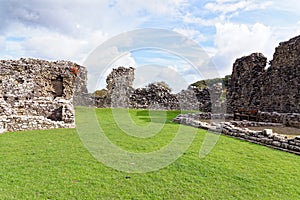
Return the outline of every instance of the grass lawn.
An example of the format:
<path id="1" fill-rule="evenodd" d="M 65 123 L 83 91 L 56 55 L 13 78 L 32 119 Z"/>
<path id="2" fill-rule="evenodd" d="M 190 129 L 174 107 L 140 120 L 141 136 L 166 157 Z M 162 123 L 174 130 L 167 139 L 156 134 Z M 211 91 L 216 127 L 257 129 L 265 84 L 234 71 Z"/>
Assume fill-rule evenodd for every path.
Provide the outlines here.
<path id="1" fill-rule="evenodd" d="M 29 131 L 0 134 L 0 199 L 145 199 L 288 199 L 300 199 L 300 157 L 295 155 L 223 136 L 219 138 L 218 142 L 209 155 L 204 158 L 199 159 L 199 151 L 205 136 L 205 131 L 199 129 L 192 144 L 183 156 L 167 167 L 157 171 L 145 173 L 131 173 L 121 172 L 106 166 L 98 161 L 86 150 L 77 133 L 76 129 L 58 129 L 43 131 Z M 102 121 L 101 125 L 110 140 L 124 149 L 134 152 L 150 152 L 168 144 L 175 135 L 180 125 L 169 122 L 179 113 L 175 111 L 167 111 L 167 122 L 159 134 L 147 139 L 128 136 L 121 131 L 115 123 L 110 109 L 97 109 L 97 117 Z M 146 125 L 149 121 L 148 111 L 131 110 L 131 115 L 137 124 Z M 82 108 L 77 108 L 76 114 L 81 115 Z"/>

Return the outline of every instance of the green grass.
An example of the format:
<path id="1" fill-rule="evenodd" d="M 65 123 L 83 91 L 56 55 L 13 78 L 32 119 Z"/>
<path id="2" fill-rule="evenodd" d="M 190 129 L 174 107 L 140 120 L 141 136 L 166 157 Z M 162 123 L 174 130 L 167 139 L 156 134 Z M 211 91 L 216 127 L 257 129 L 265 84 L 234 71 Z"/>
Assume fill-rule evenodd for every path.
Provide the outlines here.
<path id="1" fill-rule="evenodd" d="M 145 199 L 300 199 L 300 157 L 295 155 L 223 136 L 219 138 L 218 142 L 210 154 L 203 159 L 199 159 L 199 150 L 205 136 L 205 131 L 199 129 L 191 146 L 182 157 L 167 167 L 157 171 L 145 173 L 126 173 L 112 169 L 97 161 L 84 147 L 75 129 L 56 129 L 58 130 L 16 132 L 0 135 L 0 199 Z M 110 109 L 98 109 L 97 115 L 108 138 L 123 149 L 134 152 L 148 152 L 156 150 L 170 142 L 177 132 L 179 125 L 170 122 L 179 112 L 171 111 L 166 114 L 168 118 L 162 131 L 150 138 L 145 139 L 128 136 L 120 131 L 114 122 Z M 140 110 L 131 110 L 131 115 L 138 124 L 146 126 L 149 121 L 148 112 Z M 81 114 L 83 108 L 77 108 L 77 115 Z"/>

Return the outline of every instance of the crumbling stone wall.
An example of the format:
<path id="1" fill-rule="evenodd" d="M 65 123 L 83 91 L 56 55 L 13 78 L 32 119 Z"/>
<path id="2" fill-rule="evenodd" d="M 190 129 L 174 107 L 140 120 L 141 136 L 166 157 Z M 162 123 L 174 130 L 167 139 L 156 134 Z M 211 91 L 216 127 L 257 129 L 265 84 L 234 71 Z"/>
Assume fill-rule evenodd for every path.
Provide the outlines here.
<path id="1" fill-rule="evenodd" d="M 210 112 L 212 106 L 210 93 L 207 87 L 202 89 L 196 87 L 190 86 L 185 90 L 183 90 L 176 94 L 176 97 L 180 103 L 180 106 L 182 110 L 200 110 L 204 112 Z"/>
<path id="2" fill-rule="evenodd" d="M 277 47 L 273 56 L 273 60 L 269 62 L 271 65 L 266 71 L 264 78 L 264 83 L 261 88 L 262 92 L 262 96 L 260 106 L 261 109 L 265 111 L 274 111 L 287 113 L 288 112 L 300 112 L 300 47 L 300 36 L 293 38 L 288 41 L 280 43 L 279 47 Z"/>
<path id="3" fill-rule="evenodd" d="M 170 93 L 171 92 L 169 89 L 158 83 L 152 83 L 147 86 L 148 87 L 135 89 L 134 93 L 130 96 L 131 108 L 142 108 L 144 109 L 149 108 L 153 109 L 172 110 L 179 110 L 179 105 L 178 100 L 177 100 L 175 95 Z"/>
<path id="4" fill-rule="evenodd" d="M 254 54 L 237 59 L 233 65 L 233 69 L 231 77 L 229 81 L 229 84 L 227 92 L 227 110 L 230 114 L 241 107 L 254 109 L 259 107 L 261 98 L 261 86 L 263 83 L 265 68 L 267 62 L 267 58 L 263 54 L 259 53 L 252 53 Z"/>
<path id="5" fill-rule="evenodd" d="M 106 80 L 107 86 L 107 92 L 108 92 L 105 105 L 112 107 L 128 108 L 130 105 L 130 96 L 133 92 L 134 71 L 135 69 L 131 67 L 130 68 L 120 67 L 118 68 L 113 70 L 108 76 Z"/>
<path id="6" fill-rule="evenodd" d="M 52 62 L 35 59 L 22 59 L 18 60 L 0 60 L 0 131 L 13 131 L 33 129 L 66 128 L 75 127 L 74 118 L 73 96 L 75 90 L 79 93 L 86 90 L 86 72 L 85 68 L 74 63 L 66 61 L 60 61 Z"/>
<path id="7" fill-rule="evenodd" d="M 153 109 L 176 110 L 184 109 L 185 110 L 192 110 L 211 111 L 212 106 L 221 107 L 220 96 L 222 92 L 222 87 L 219 83 L 206 88 L 201 89 L 196 87 L 191 86 L 186 89 L 176 94 L 172 94 L 170 89 L 164 86 L 165 83 L 161 82 L 156 83 L 152 83 L 145 87 L 135 89 L 133 88 L 134 74 L 134 68 L 119 67 L 118 69 L 113 69 L 106 79 L 107 85 L 107 97 L 95 98 L 96 105 L 100 107 L 113 107 L 132 108 Z"/>
<path id="8" fill-rule="evenodd" d="M 270 61 L 270 67 L 266 69 L 266 59 L 261 53 L 255 53 L 248 56 L 237 59 L 233 66 L 233 70 L 229 84 L 227 95 L 227 109 L 230 114 L 239 108 L 254 109 L 262 110 L 260 111 L 287 113 L 300 112 L 300 51 L 300 36 L 299 36 L 289 40 L 289 41 L 280 43 L 279 47 L 276 48 L 272 61 Z"/>

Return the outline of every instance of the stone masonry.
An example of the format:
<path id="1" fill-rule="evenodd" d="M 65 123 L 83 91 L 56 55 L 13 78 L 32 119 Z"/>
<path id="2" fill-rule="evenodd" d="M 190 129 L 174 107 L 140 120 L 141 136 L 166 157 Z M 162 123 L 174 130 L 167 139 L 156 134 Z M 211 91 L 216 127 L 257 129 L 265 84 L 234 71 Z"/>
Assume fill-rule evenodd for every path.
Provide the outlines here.
<path id="1" fill-rule="evenodd" d="M 172 94 L 170 89 L 166 86 L 164 82 L 152 83 L 143 88 L 133 88 L 134 74 L 134 68 L 119 67 L 111 71 L 106 80 L 107 84 L 107 96 L 105 97 L 95 99 L 96 105 L 103 107 L 137 108 L 146 109 L 181 110 L 179 109 L 190 110 L 199 110 L 207 112 L 211 111 L 212 106 L 221 107 L 221 104 L 219 100 L 222 90 L 218 84 L 213 85 L 209 88 L 202 89 L 191 86 L 184 90 L 176 94 Z"/>
<path id="2" fill-rule="evenodd" d="M 227 110 L 231 113 L 238 109 L 238 108 L 243 107 L 249 109 L 254 109 L 258 107 L 260 103 L 261 97 L 261 87 L 264 76 L 263 78 L 265 67 L 267 62 L 267 58 L 260 53 L 254 53 L 249 56 L 247 56 L 237 59 L 233 65 L 233 69 L 227 93 Z"/>
<path id="3" fill-rule="evenodd" d="M 106 102 L 104 105 L 116 108 L 120 107 L 124 108 L 128 108 L 130 104 L 130 96 L 133 92 L 134 71 L 135 69 L 131 67 L 130 68 L 120 67 L 118 68 L 113 70 L 108 76 L 106 80 L 108 93 L 107 95 Z"/>
<path id="4" fill-rule="evenodd" d="M 286 42 L 282 42 L 276 49 L 269 67 L 266 70 L 266 63 L 267 59 L 261 53 L 256 53 L 237 59 L 233 65 L 233 69 L 227 93 L 227 110 L 230 114 L 240 108 L 251 109 L 256 109 L 267 112 L 292 113 L 300 113 L 300 36 L 297 37 L 293 38 Z"/>
<path id="5" fill-rule="evenodd" d="M 69 128 L 75 126 L 74 115 L 73 98 L 75 89 L 79 93 L 86 91 L 86 69 L 74 63 L 66 61 L 60 61 L 52 62 L 35 59 L 23 59 L 17 60 L 0 60 L 0 132 L 9 131 L 30 130 L 39 129 L 62 128 Z"/>
<path id="6" fill-rule="evenodd" d="M 211 123 L 205 122 L 213 118 L 215 119 L 232 119 L 232 115 L 228 114 L 222 114 L 200 113 L 194 113 L 190 114 L 181 114 L 172 120 L 174 122 L 194 127 L 208 130 L 219 133 L 239 139 L 258 144 L 270 147 L 276 149 L 300 155 L 300 135 L 289 139 L 285 136 L 275 133 L 273 133 L 272 129 L 265 129 L 262 131 L 249 130 L 248 128 L 243 128 L 243 126 L 281 126 L 281 124 L 270 122 L 261 122 L 239 121 L 232 121 L 228 122 L 222 121 L 212 120 Z M 291 122 L 294 121 L 295 116 L 288 115 L 284 115 L 287 121 Z M 299 120 L 300 115 L 297 116 Z"/>

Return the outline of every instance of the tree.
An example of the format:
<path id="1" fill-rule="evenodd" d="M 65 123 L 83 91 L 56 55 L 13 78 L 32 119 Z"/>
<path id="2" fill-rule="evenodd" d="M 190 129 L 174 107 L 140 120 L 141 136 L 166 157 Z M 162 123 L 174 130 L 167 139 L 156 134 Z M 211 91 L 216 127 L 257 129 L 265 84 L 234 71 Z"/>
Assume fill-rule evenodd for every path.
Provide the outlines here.
<path id="1" fill-rule="evenodd" d="M 96 97 L 98 97 L 102 98 L 106 97 L 108 92 L 107 91 L 106 89 L 100 89 L 102 90 L 97 90 L 92 94 Z"/>

